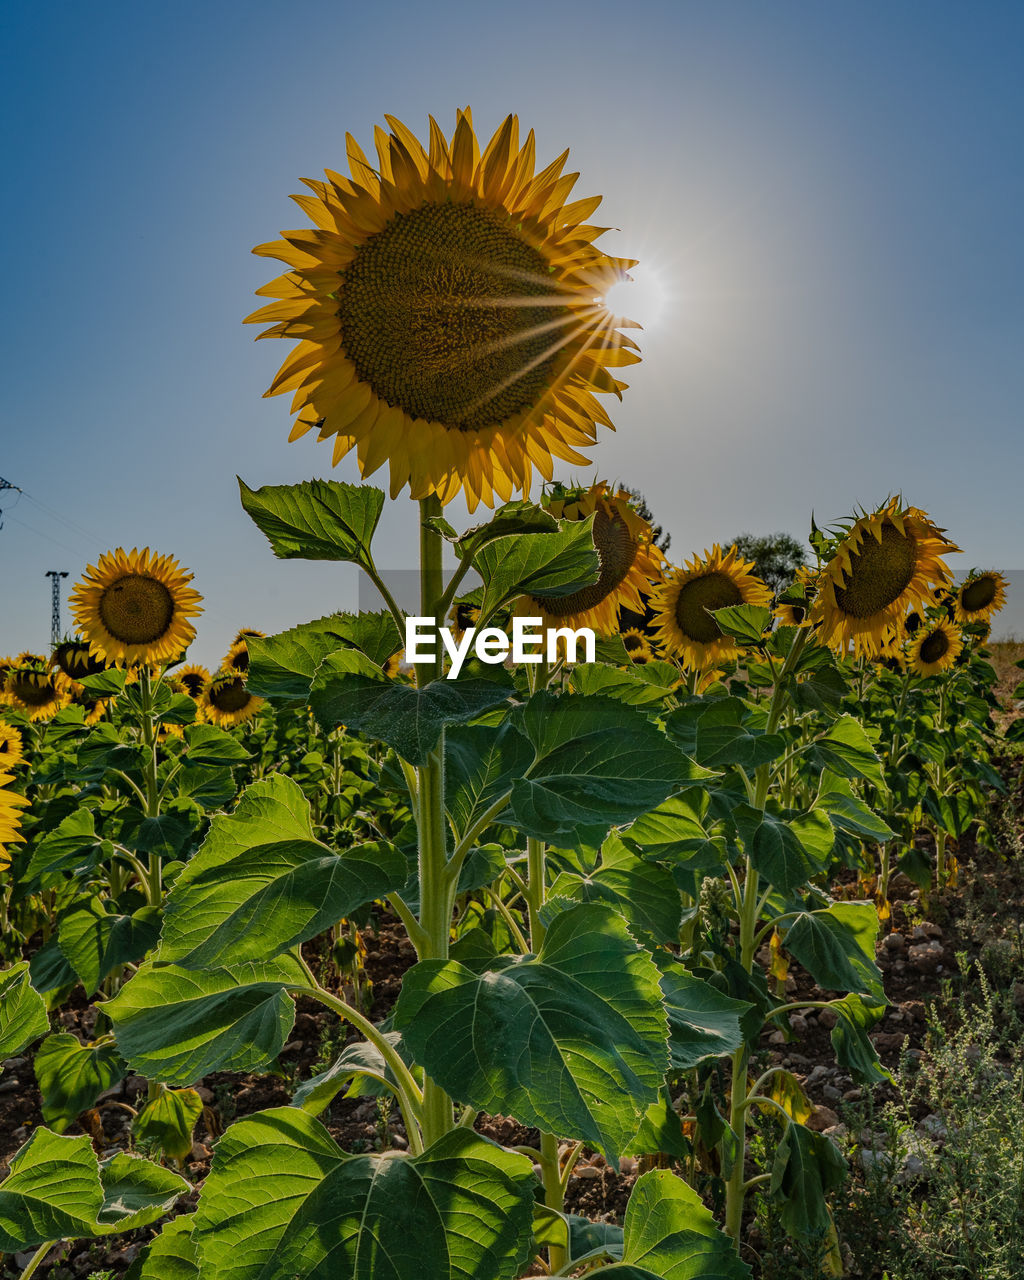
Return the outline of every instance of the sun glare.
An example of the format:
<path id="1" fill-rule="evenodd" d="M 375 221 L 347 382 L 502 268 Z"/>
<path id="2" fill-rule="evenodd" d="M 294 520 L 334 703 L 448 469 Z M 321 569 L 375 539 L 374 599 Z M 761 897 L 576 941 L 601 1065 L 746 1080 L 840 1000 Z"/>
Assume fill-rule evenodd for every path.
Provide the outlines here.
<path id="1" fill-rule="evenodd" d="M 630 270 L 630 278 L 612 285 L 605 295 L 605 304 L 614 316 L 625 316 L 641 325 L 646 331 L 654 328 L 664 317 L 669 309 L 670 297 L 667 281 L 663 273 L 641 261 L 640 265 Z"/>

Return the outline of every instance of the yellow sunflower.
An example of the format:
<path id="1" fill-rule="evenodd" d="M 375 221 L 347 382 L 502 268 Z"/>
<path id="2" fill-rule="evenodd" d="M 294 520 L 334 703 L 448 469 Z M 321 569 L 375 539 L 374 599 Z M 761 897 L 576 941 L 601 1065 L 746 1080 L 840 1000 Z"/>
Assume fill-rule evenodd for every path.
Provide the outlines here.
<path id="1" fill-rule="evenodd" d="M 13 843 L 24 843 L 24 838 L 20 833 L 20 809 L 27 805 L 28 799 L 9 789 L 9 784 L 14 781 L 13 776 L 0 770 L 0 872 L 9 868 L 11 859 L 8 846 Z"/>
<path id="2" fill-rule="evenodd" d="M 704 670 L 735 658 L 739 651 L 734 641 L 723 633 L 709 611 L 741 604 L 770 605 L 772 591 L 751 572 L 754 565 L 739 558 L 735 545 L 724 554 L 717 543 L 712 549 L 687 561 L 685 566 L 672 571 L 663 585 L 655 590 L 652 602 L 656 611 L 656 640 L 662 652 L 675 656 L 686 669 Z"/>
<path id="3" fill-rule="evenodd" d="M 171 678 L 173 683 L 194 700 L 198 701 L 205 687 L 211 681 L 211 673 L 203 666 L 196 664 L 190 664 L 174 670 Z"/>
<path id="4" fill-rule="evenodd" d="M 0 771 L 4 772 L 8 771 L 24 759 L 24 754 L 21 736 L 15 727 L 0 720 Z"/>
<path id="5" fill-rule="evenodd" d="M 265 633 L 259 630 L 252 628 L 241 628 L 237 633 L 232 643 L 233 645 L 254 638 L 264 638 Z"/>
<path id="6" fill-rule="evenodd" d="M 620 633 L 623 643 L 630 658 L 631 662 L 641 665 L 654 660 L 655 655 L 650 643 L 645 635 L 637 628 L 630 628 Z"/>
<path id="7" fill-rule="evenodd" d="M 87 639 L 93 654 L 111 664 L 159 663 L 178 656 L 195 637 L 195 627 L 187 620 L 199 614 L 202 595 L 187 585 L 193 577 L 170 556 L 151 555 L 148 548 L 127 553 L 121 548 L 101 556 L 97 565 L 88 567 L 85 577 L 69 598 L 77 626 Z"/>
<path id="8" fill-rule="evenodd" d="M 257 714 L 264 700 L 250 693 L 242 676 L 228 671 L 219 671 L 201 693 L 200 705 L 205 719 L 214 724 L 227 728 L 247 721 Z"/>
<path id="9" fill-rule="evenodd" d="M 221 665 L 221 669 L 243 675 L 247 673 L 249 665 L 249 657 L 247 643 L 244 637 L 232 644 Z"/>
<path id="10" fill-rule="evenodd" d="M 334 437 L 334 464 L 355 447 L 361 474 L 369 475 L 388 462 L 392 498 L 408 485 L 414 499 L 434 493 L 446 504 L 464 487 L 469 509 L 529 489 L 533 466 L 550 480 L 553 458 L 586 465 L 579 448 L 595 444 L 598 424 L 613 425 L 594 393 L 620 394 L 626 386 L 608 370 L 636 362 L 636 345 L 618 329 L 633 326 L 604 307 L 604 294 L 635 262 L 610 257 L 593 245 L 604 229 L 585 224 L 601 197 L 567 202 L 578 174 L 562 175 L 568 152 L 536 174 L 534 133 L 520 146 L 518 118 L 509 116 L 481 152 L 468 108 L 458 112 L 450 143 L 432 117 L 427 148 L 395 117 L 375 132 L 375 166 L 347 134 L 350 177 L 328 170 L 326 182 L 303 180 L 313 194 L 292 197 L 316 225 L 253 250 L 285 263 L 289 271 L 257 292 L 275 300 L 246 319 L 272 325 L 261 336 L 299 340 L 265 395 L 294 391 L 292 440 L 316 427 L 320 441 Z"/>
<path id="11" fill-rule="evenodd" d="M 804 597 L 803 603 L 783 601 L 776 605 L 775 616 L 782 625 L 795 626 L 811 626 L 809 615 L 810 607 L 816 597 L 818 590 L 819 570 L 815 567 L 802 565 L 797 567 L 793 587 L 802 589 Z"/>
<path id="12" fill-rule="evenodd" d="M 908 660 L 910 669 L 923 676 L 936 675 L 952 667 L 963 648 L 963 637 L 959 630 L 950 623 L 944 620 L 918 631 L 909 647 Z"/>
<path id="13" fill-rule="evenodd" d="M 38 663 L 13 666 L 8 672 L 0 701 L 25 715 L 31 721 L 40 721 L 50 719 L 70 701 L 72 686 L 67 677 L 59 670 L 48 670 L 44 660 Z"/>
<path id="14" fill-rule="evenodd" d="M 29 651 L 21 651 L 10 665 L 15 666 L 40 666 L 45 667 L 47 664 L 47 660 L 43 655 Z"/>
<path id="15" fill-rule="evenodd" d="M 544 505 L 558 520 L 582 520 L 594 515 L 593 538 L 599 561 L 598 582 L 563 596 L 549 597 L 522 596 L 517 603 L 516 612 L 523 616 L 540 616 L 548 627 L 590 628 L 602 634 L 614 634 L 618 629 L 619 608 L 624 607 L 643 612 L 641 594 L 650 590 L 650 582 L 661 575 L 660 553 L 654 544 L 651 526 L 631 507 L 629 496 L 623 491 L 615 492 L 600 481 L 586 490 L 558 490 Z"/>
<path id="16" fill-rule="evenodd" d="M 50 665 L 58 668 L 72 680 L 78 681 L 81 677 L 100 673 L 105 669 L 105 664 L 93 655 L 88 642 L 77 637 L 62 642 L 56 647 L 50 659 Z"/>
<path id="17" fill-rule="evenodd" d="M 95 725 L 103 718 L 112 699 L 98 699 L 89 695 L 82 685 L 75 686 L 73 681 L 70 705 L 82 706 L 85 711 L 84 724 L 88 726 Z"/>
<path id="18" fill-rule="evenodd" d="M 956 591 L 954 599 L 954 614 L 956 621 L 963 625 L 973 622 L 986 622 L 1005 605 L 1007 583 L 1003 575 L 995 571 L 973 572 Z"/>
<path id="19" fill-rule="evenodd" d="M 812 621 L 821 622 L 821 642 L 844 654 L 852 645 L 855 655 L 872 656 L 879 651 L 887 627 L 899 622 L 909 609 L 922 608 L 930 601 L 934 586 L 947 584 L 952 574 L 941 556 L 959 550 L 929 518 L 926 513 L 914 507 L 903 507 L 899 498 L 894 498 L 873 514 L 861 516 L 851 527 L 822 573 L 821 590 L 811 612 Z"/>

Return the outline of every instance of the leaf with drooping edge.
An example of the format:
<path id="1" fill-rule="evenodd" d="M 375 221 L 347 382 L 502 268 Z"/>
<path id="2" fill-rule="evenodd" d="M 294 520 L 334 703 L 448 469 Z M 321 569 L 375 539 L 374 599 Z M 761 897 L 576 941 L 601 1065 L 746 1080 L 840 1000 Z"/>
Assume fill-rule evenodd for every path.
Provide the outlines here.
<path id="1" fill-rule="evenodd" d="M 242 506 L 265 535 L 278 558 L 296 558 L 353 562 L 365 566 L 371 564 L 370 544 L 383 509 L 384 491 L 365 484 L 353 485 L 335 481 L 314 480 L 294 485 L 264 486 L 254 491 L 238 478 Z"/>
<path id="2" fill-rule="evenodd" d="M 881 1000 L 885 1000 L 881 974 L 875 962 L 875 941 L 878 930 L 878 919 L 874 904 L 870 903 L 835 903 L 826 909 L 798 914 L 784 936 L 784 947 L 808 972 L 822 989 L 856 992 Z"/>
<path id="3" fill-rule="evenodd" d="M 200 1280 L 198 1250 L 191 1237 L 194 1221 L 194 1214 L 177 1216 L 167 1222 L 156 1236 L 146 1247 L 126 1273 L 125 1280 Z"/>
<path id="4" fill-rule="evenodd" d="M 586 904 L 570 908 L 555 919 L 538 954 L 518 960 L 506 959 L 478 974 L 457 961 L 422 960 L 405 974 L 393 1021 L 414 1060 L 452 1096 L 479 1109 L 511 1115 L 522 1123 L 599 1146 L 613 1164 L 632 1138 L 661 1087 L 668 1064 L 668 1030 L 655 964 L 631 937 L 620 914 L 603 905 Z"/>
<path id="5" fill-rule="evenodd" d="M 42 1097 L 42 1118 L 60 1134 L 85 1111 L 94 1106 L 102 1093 L 111 1088 L 126 1075 L 125 1065 L 115 1043 L 110 1042 L 84 1045 L 70 1032 L 49 1035 L 40 1046 L 35 1057 L 34 1068 Z"/>
<path id="6" fill-rule="evenodd" d="M 21 961 L 8 970 L 0 972 L 0 1059 L 13 1057 L 38 1037 L 46 1034 L 49 1028 L 45 1002 L 30 984 L 29 962 Z"/>
<path id="7" fill-rule="evenodd" d="M 515 1280 L 530 1254 L 534 1177 L 530 1161 L 462 1128 L 450 1131 L 419 1155 L 351 1155 L 342 1150 L 318 1120 L 295 1108 L 277 1108 L 234 1123 L 218 1144 L 195 1218 L 194 1238 L 199 1250 L 201 1272 L 225 1280 L 305 1280 L 335 1274 L 353 1280 Z"/>
<path id="8" fill-rule="evenodd" d="M 307 700 L 315 672 L 326 656 L 340 648 L 355 648 L 380 667 L 402 646 L 402 638 L 390 612 L 354 614 L 341 613 L 327 616 L 271 636 L 247 640 L 250 661 L 246 686 L 256 695 L 274 700 Z"/>
<path id="9" fill-rule="evenodd" d="M 350 846 L 338 854 L 313 836 L 309 804 L 298 784 L 280 772 L 247 787 L 232 814 L 214 817 L 204 844 L 179 875 L 168 898 L 158 960 L 190 969 L 207 969 L 272 958 L 318 934 L 364 904 L 401 887 L 407 875 L 406 858 L 392 845 L 379 841 Z"/>
<path id="10" fill-rule="evenodd" d="M 162 1086 L 155 1097 L 147 1101 L 132 1122 L 132 1132 L 136 1141 L 156 1149 L 171 1158 L 181 1162 L 191 1153 L 193 1145 L 193 1129 L 203 1111 L 202 1099 L 194 1089 L 169 1089 Z"/>

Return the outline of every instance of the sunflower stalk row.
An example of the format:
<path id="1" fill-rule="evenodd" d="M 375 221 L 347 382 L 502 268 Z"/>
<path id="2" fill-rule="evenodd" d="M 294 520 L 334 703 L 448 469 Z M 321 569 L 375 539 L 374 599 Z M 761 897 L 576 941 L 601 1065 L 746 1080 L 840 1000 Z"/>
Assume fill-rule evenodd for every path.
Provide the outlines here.
<path id="1" fill-rule="evenodd" d="M 492 664 L 402 661 L 406 616 L 375 564 L 372 544 L 388 498 L 370 483 L 241 484 L 241 501 L 277 556 L 355 564 L 383 593 L 381 613 L 332 613 L 269 636 L 240 631 L 217 672 L 186 663 L 202 599 L 173 557 L 120 549 L 99 556 L 71 598 L 76 631 L 50 655 L 22 654 L 0 663 L 0 910 L 4 915 L 0 1058 L 32 1051 L 44 1114 L 0 1181 L 0 1251 L 30 1251 L 37 1270 L 53 1242 L 160 1226 L 131 1270 L 131 1280 L 168 1274 L 243 1280 L 339 1275 L 506 1280 L 540 1272 L 645 1280 L 691 1272 L 738 1280 L 750 1275 L 749 1200 L 771 1196 L 788 1231 L 841 1275 L 841 1246 L 829 1205 L 846 1174 L 837 1146 L 807 1125 L 810 1107 L 798 1080 L 768 1058 L 767 1037 L 807 1006 L 832 1010 L 837 1063 L 867 1086 L 888 1078 L 868 1035 L 887 1005 L 874 955 L 896 869 L 935 894 L 957 873 L 953 851 L 969 831 L 983 839 L 994 675 L 981 645 L 1005 589 L 998 573 L 973 571 L 955 588 L 944 531 L 898 496 L 810 538 L 815 557 L 775 596 L 736 547 L 714 546 L 672 567 L 627 490 L 552 481 L 555 461 L 582 466 L 608 416 L 596 397 L 625 390 L 612 372 L 639 358 L 603 294 L 632 264 L 597 249 L 596 198 L 571 201 L 565 155 L 542 170 L 511 116 L 482 148 L 464 110 L 449 141 L 433 120 L 426 147 L 398 120 L 377 131 L 375 164 L 348 138 L 349 175 L 329 171 L 296 200 L 314 224 L 257 250 L 287 265 L 255 319 L 297 343 L 267 393 L 293 392 L 294 439 L 313 431 L 367 476 L 387 466 L 390 496 L 418 503 L 419 616 L 508 635 L 522 616 L 599 636 L 593 663 L 562 639 L 554 662 Z M 203 1081 L 217 1072 L 279 1072 L 301 998 L 338 1015 L 346 1037 L 323 1070 L 292 1075 L 290 1103 L 236 1119 L 218 1139 L 194 1212 L 181 1212 Z M 387 917 L 416 952 L 395 1005 L 376 1017 L 363 1000 L 361 928 Z M 566 1209 L 574 1173 L 595 1157 L 640 1164 L 622 1224 L 595 1226 Z M 394 1100 L 407 1150 L 345 1150 L 330 1132 L 337 1108 L 367 1095 Z M 98 1099 L 131 1072 L 150 1083 L 117 1153 L 106 1155 Z M 89 1041 L 50 1025 L 80 987 L 97 1012 Z M 461 534 L 444 516 L 457 494 L 493 516 Z M 498 1114 L 540 1134 L 536 1148 L 489 1137 Z M 771 1176 L 753 1171 L 751 1134 L 770 1146 Z M 817 984 L 810 999 L 790 999 L 791 968 Z"/>

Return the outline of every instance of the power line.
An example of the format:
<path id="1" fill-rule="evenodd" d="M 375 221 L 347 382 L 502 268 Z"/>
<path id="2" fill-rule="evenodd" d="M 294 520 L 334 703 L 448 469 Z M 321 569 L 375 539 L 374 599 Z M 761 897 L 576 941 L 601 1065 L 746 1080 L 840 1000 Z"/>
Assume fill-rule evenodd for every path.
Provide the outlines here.
<path id="1" fill-rule="evenodd" d="M 20 495 L 23 491 L 17 486 L 0 476 L 0 492 L 11 490 L 18 492 Z M 3 512 L 0 508 L 0 528 L 3 528 Z"/>

